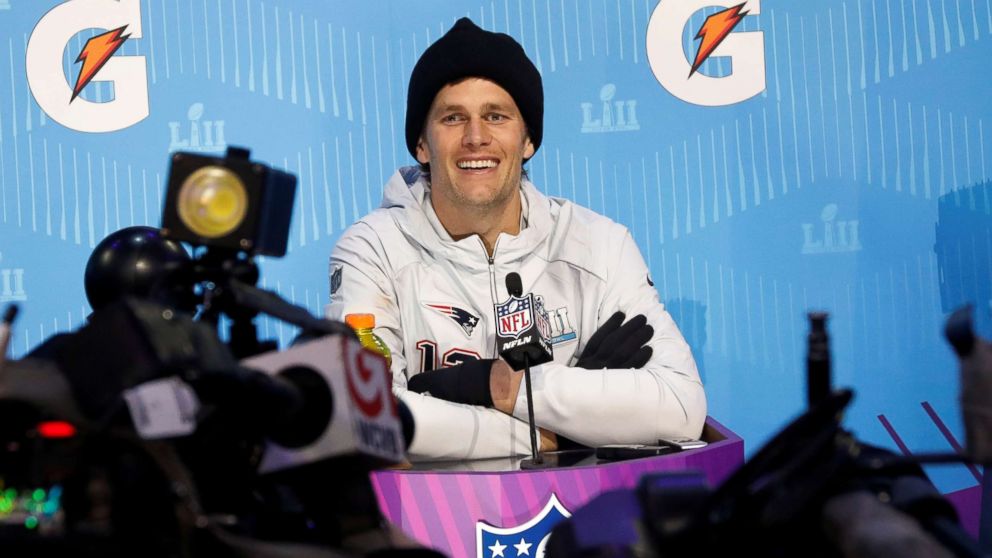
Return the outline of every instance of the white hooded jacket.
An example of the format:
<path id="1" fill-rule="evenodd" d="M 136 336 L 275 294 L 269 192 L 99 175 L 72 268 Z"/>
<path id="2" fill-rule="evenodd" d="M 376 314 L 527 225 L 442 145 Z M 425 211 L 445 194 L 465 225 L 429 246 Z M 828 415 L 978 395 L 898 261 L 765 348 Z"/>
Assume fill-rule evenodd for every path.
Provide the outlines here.
<path id="1" fill-rule="evenodd" d="M 625 227 L 567 200 L 543 196 L 527 179 L 522 180 L 522 226 L 519 235 L 500 234 L 491 260 L 478 235 L 455 241 L 445 232 L 432 208 L 428 182 L 413 166 L 397 171 L 387 183 L 382 206 L 350 227 L 339 240 L 330 259 L 331 297 L 326 316 L 340 320 L 348 313 L 374 313 L 376 320 L 375 332 L 391 349 L 394 393 L 409 406 L 415 421 L 415 434 L 409 452 L 412 459 L 429 460 L 481 458 L 530 453 L 525 393 L 521 388 L 512 417 L 494 409 L 453 403 L 407 390 L 407 379 L 420 372 L 457 364 L 469 358 L 496 358 L 494 304 L 508 299 L 504 277 L 511 272 L 520 273 L 525 291 L 542 297 L 552 325 L 554 362 L 532 368 L 534 407 L 537 425 L 583 444 L 654 443 L 661 437 L 700 436 L 706 413 L 705 396 L 690 349 L 659 299 L 639 250 Z M 628 319 L 643 313 L 654 328 L 651 359 L 642 369 L 590 370 L 573 367 L 590 337 L 615 311 L 623 311 Z"/>

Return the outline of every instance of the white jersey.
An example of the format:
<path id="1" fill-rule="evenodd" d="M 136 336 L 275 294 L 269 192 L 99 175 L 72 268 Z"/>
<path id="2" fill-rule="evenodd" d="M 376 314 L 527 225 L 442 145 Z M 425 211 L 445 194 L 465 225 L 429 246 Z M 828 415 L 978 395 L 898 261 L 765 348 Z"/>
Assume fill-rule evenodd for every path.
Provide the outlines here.
<path id="1" fill-rule="evenodd" d="M 523 280 L 524 291 L 541 297 L 552 326 L 553 362 L 532 368 L 534 409 L 537 425 L 589 446 L 622 443 L 655 443 L 660 437 L 700 436 L 706 413 L 705 396 L 689 346 L 659 299 L 639 250 L 625 227 L 567 200 L 545 197 L 528 180 L 522 180 L 522 227 L 519 235 L 500 234 L 491 259 L 478 235 L 454 241 L 443 228 L 431 206 L 429 186 L 416 168 L 408 167 L 396 172 L 386 185 L 382 206 L 350 227 L 339 240 L 330 259 L 331 301 L 326 311 L 329 318 L 341 320 L 348 313 L 374 313 L 377 333 L 391 350 L 394 393 L 409 406 L 415 420 L 415 434 L 409 451 L 412 459 L 464 459 L 530 453 L 525 390 L 521 388 L 512 417 L 494 409 L 458 404 L 406 390 L 408 378 L 421 372 L 480 358 L 496 358 L 494 305 L 507 299 L 505 275 L 517 271 Z M 654 328 L 651 359 L 643 368 L 590 370 L 573 367 L 590 337 L 615 311 L 623 311 L 628 319 L 643 313 Z"/>

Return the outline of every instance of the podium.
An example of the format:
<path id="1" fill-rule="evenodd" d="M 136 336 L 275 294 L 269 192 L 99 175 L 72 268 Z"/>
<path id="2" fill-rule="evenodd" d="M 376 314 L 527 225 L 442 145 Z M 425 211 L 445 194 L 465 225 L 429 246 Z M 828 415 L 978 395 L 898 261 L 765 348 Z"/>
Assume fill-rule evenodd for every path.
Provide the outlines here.
<path id="1" fill-rule="evenodd" d="M 744 462 L 743 440 L 714 419 L 708 417 L 702 437 L 709 445 L 700 449 L 626 461 L 598 463 L 593 456 L 570 466 L 552 469 L 519 471 L 521 457 L 429 464 L 430 470 L 395 470 L 375 471 L 371 476 L 379 505 L 385 517 L 418 542 L 455 558 L 500 556 L 510 558 L 522 555 L 533 557 L 542 555 L 547 533 L 559 521 L 604 491 L 635 486 L 644 473 L 685 470 L 701 470 L 712 487 L 718 485 Z"/>

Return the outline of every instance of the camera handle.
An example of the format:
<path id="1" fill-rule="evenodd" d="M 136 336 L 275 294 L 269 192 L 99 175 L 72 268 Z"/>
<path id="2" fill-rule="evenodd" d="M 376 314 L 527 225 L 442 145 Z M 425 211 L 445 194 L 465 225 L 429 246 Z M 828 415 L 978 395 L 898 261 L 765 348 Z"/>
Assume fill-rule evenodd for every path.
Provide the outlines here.
<path id="1" fill-rule="evenodd" d="M 198 319 L 217 325 L 222 313 L 231 319 L 229 344 L 234 355 L 240 359 L 277 349 L 276 342 L 268 340 L 259 341 L 254 320 L 260 313 L 300 328 L 300 338 L 310 339 L 330 334 L 343 334 L 357 339 L 353 330 L 344 323 L 316 317 L 305 308 L 289 302 L 273 291 L 258 288 L 259 268 L 251 257 L 238 257 L 238 253 L 214 248 L 208 248 L 193 264 L 194 283 L 204 283 L 203 308 Z"/>

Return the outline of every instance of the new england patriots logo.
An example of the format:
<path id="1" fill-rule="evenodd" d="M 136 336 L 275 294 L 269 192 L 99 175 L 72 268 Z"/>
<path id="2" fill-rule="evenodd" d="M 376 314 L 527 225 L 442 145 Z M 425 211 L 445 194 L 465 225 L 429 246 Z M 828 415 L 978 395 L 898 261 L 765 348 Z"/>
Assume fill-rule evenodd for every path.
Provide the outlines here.
<path id="1" fill-rule="evenodd" d="M 522 556 L 533 558 L 543 558 L 548 538 L 553 527 L 563 520 L 571 516 L 570 512 L 560 503 L 554 493 L 541 511 L 533 518 L 521 525 L 509 528 L 500 528 L 492 526 L 481 521 L 476 523 L 477 545 L 477 558 L 518 558 Z"/>
<path id="2" fill-rule="evenodd" d="M 480 318 L 472 314 L 464 309 L 447 304 L 431 303 L 424 303 L 425 306 L 449 318 L 459 325 L 467 336 L 471 337 L 478 323 Z"/>

